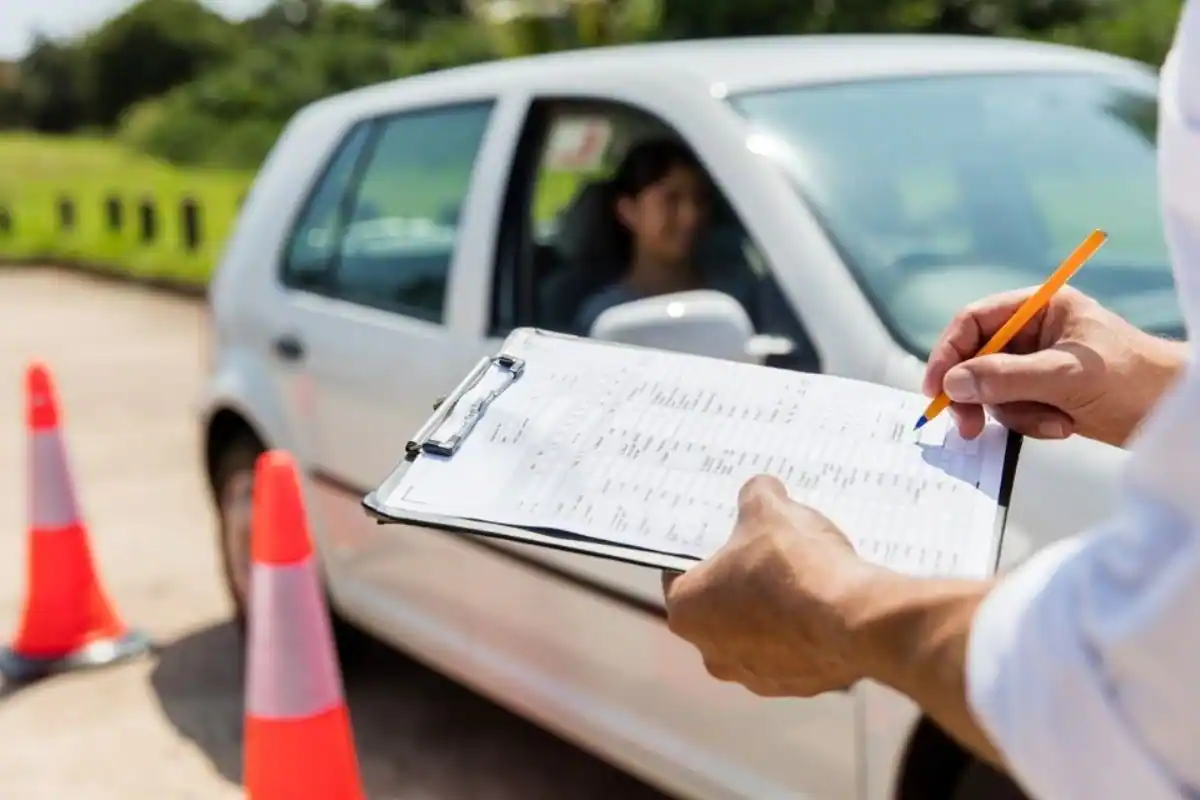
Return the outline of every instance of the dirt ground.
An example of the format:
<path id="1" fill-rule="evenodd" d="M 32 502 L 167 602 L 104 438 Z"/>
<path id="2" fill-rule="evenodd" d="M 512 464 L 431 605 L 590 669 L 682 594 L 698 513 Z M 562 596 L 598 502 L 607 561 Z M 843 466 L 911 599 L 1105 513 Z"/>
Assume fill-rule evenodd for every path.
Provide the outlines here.
<path id="1" fill-rule="evenodd" d="M 203 320 L 200 304 L 54 271 L 0 269 L 0 637 L 13 635 L 24 591 L 25 511 L 25 445 L 23 371 L 29 359 L 45 360 L 57 381 L 74 475 L 102 577 L 125 621 L 154 638 L 155 654 L 114 669 L 63 676 L 25 688 L 0 687 L 0 796 L 7 800 L 241 798 L 242 662 L 217 575 L 212 518 L 199 466 L 199 435 L 193 411 L 202 386 Z M 380 647 L 365 664 L 345 676 L 364 780 L 371 800 L 665 800 L 663 796 L 409 660 Z"/>

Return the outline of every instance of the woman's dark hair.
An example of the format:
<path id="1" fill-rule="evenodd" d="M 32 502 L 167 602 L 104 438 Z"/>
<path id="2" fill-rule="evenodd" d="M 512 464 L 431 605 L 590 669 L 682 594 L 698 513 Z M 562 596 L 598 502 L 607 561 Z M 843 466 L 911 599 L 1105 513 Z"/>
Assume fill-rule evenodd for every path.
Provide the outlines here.
<path id="1" fill-rule="evenodd" d="M 617 216 L 616 205 L 618 200 L 625 197 L 635 197 L 648 187 L 662 180 L 676 167 L 684 167 L 703 174 L 703 167 L 693 151 L 680 141 L 671 139 L 656 139 L 638 143 L 628 150 L 609 183 L 609 204 L 614 238 L 622 269 L 626 268 L 633 257 L 634 245 L 632 234 Z"/>

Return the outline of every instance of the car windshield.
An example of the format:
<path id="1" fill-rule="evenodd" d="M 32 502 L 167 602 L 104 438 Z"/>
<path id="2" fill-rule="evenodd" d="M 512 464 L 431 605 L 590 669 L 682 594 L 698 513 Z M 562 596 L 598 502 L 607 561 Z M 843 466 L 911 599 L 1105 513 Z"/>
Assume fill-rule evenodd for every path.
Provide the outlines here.
<path id="1" fill-rule="evenodd" d="M 780 89 L 736 95 L 729 101 L 753 125 L 763 146 L 754 149 L 777 158 L 853 269 L 886 324 L 907 349 L 925 358 L 944 325 L 962 305 L 993 292 L 1039 283 L 1094 227 L 1108 231 L 1111 240 L 1071 282 L 1139 326 L 1156 333 L 1180 336 L 1185 328 L 1177 301 L 1158 209 L 1155 146 L 1157 112 L 1154 79 L 1094 73 L 1026 73 L 908 78 Z"/>

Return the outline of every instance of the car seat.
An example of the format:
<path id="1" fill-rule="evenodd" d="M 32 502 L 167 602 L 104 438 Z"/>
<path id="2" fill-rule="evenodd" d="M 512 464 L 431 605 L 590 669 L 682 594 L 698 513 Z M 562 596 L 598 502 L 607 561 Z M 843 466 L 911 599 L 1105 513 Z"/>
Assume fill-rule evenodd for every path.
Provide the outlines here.
<path id="1" fill-rule="evenodd" d="M 537 297 L 536 318 L 538 326 L 559 331 L 572 332 L 574 321 L 583 302 L 594 293 L 619 279 L 626 266 L 615 234 L 611 206 L 611 189 L 608 181 L 596 181 L 583 185 L 561 214 L 553 246 L 561 267 L 542 279 L 536 289 Z"/>

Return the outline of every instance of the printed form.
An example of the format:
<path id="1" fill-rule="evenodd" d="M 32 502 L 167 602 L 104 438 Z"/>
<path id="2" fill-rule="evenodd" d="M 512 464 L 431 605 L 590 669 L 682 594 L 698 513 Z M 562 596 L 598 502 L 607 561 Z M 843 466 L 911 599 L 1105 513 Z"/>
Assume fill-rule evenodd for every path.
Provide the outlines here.
<path id="1" fill-rule="evenodd" d="M 506 345 L 505 353 L 527 360 L 524 374 L 496 398 L 454 457 L 420 455 L 385 502 L 390 509 L 562 532 L 664 554 L 706 558 L 726 541 L 736 520 L 738 490 L 749 477 L 762 473 L 778 476 L 794 499 L 809 504 L 838 524 L 865 558 L 910 574 L 986 577 L 994 571 L 999 543 L 998 504 L 1008 433 L 994 422 L 973 442 L 959 438 L 945 414 L 915 433 L 911 427 L 928 401 L 918 395 L 859 381 L 769 369 L 659 351 L 593 345 L 518 330 Z M 495 369 L 471 394 L 488 392 L 507 377 Z M 458 422 L 453 414 L 442 427 L 452 429 Z"/>

